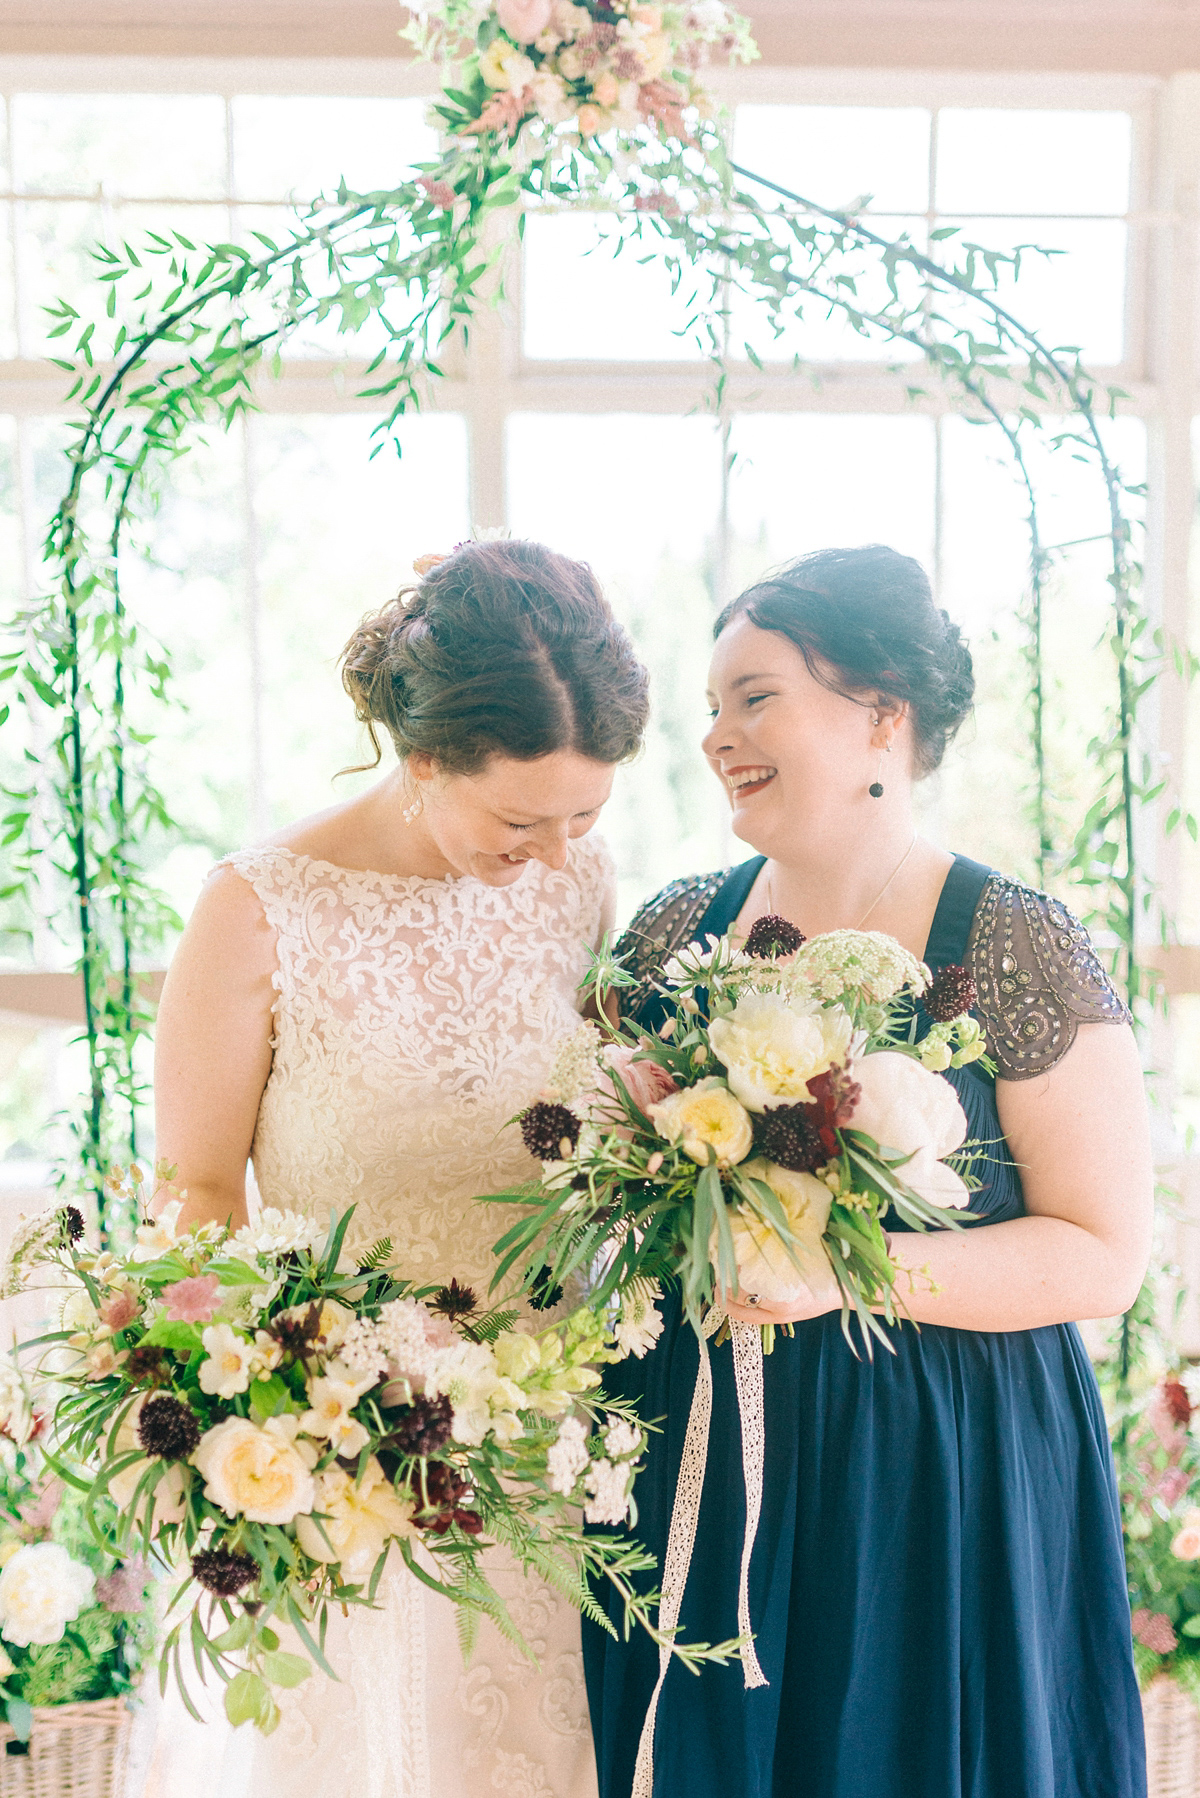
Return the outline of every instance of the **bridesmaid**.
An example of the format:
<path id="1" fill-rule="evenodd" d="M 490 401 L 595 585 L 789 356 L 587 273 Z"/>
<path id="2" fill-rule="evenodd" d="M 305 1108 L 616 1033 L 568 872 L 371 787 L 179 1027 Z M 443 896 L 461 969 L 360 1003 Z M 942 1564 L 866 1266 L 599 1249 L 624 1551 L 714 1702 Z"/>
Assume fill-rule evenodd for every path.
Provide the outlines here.
<path id="1" fill-rule="evenodd" d="M 1078 923 L 1060 903 L 963 856 L 947 854 L 913 831 L 912 786 L 935 769 L 972 703 L 971 656 L 916 562 L 882 546 L 809 554 L 748 590 L 719 616 L 711 672 L 712 726 L 702 747 L 731 804 L 733 832 L 760 852 L 731 871 L 677 880 L 642 909 L 625 940 L 639 983 L 627 1006 L 650 1029 L 662 1020 L 649 982 L 681 945 L 774 912 L 812 935 L 848 926 L 886 932 L 937 968 L 964 963 L 975 978 L 996 1079 L 974 1066 L 950 1072 L 975 1137 L 998 1143 L 968 1231 L 915 1235 L 890 1222 L 897 1263 L 918 1273 L 891 1353 L 855 1358 L 830 1299 L 788 1309 L 730 1303 L 733 1317 L 796 1323 L 765 1363 L 765 1497 L 750 1573 L 750 1612 L 767 1687 L 745 1691 L 739 1664 L 694 1678 L 673 1664 L 658 1706 L 651 1787 L 656 1798 L 1144 1798 L 1145 1768 L 1117 1497 L 1098 1391 L 1074 1321 L 1123 1311 L 1137 1294 L 1151 1248 L 1152 1170 L 1141 1070 L 1129 1017 Z M 738 1410 L 729 1347 L 713 1352 L 714 1396 L 708 1463 L 681 1628 L 693 1640 L 733 1634 L 745 1505 Z M 674 1298 L 656 1351 L 605 1376 L 665 1423 L 638 1487 L 638 1534 L 662 1560 L 699 1356 Z M 593 1624 L 584 1641 L 602 1798 L 631 1798 L 638 1744 L 659 1667 L 648 1641 L 612 1642 Z"/>

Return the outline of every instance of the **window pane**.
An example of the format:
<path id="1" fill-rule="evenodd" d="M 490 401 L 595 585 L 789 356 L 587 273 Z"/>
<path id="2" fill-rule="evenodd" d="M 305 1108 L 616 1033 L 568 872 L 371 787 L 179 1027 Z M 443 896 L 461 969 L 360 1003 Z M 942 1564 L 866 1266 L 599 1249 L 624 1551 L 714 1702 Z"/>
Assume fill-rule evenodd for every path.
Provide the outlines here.
<path id="1" fill-rule="evenodd" d="M 796 415 L 738 415 L 730 435 L 734 459 L 730 488 L 730 517 L 737 549 L 735 591 L 774 564 L 817 548 L 883 542 L 928 564 L 932 556 L 934 532 L 935 445 L 933 421 L 924 418 Z"/>
<path id="2" fill-rule="evenodd" d="M 601 223 L 584 214 L 544 216 L 532 214 L 526 220 L 522 293 L 524 353 L 533 359 L 680 360 L 697 358 L 701 353 L 691 334 L 685 332 L 694 285 L 686 280 L 674 296 L 658 239 L 650 233 L 643 242 L 630 237 L 616 256 L 616 221 Z M 702 293 L 708 291 L 707 278 L 703 277 Z"/>
<path id="3" fill-rule="evenodd" d="M 1025 249 L 1016 281 L 1003 269 L 995 299 L 1041 337 L 1047 348 L 1078 348 L 1085 362 L 1095 366 L 1115 365 L 1123 361 L 1127 227 L 1115 221 L 1027 220 L 1005 221 L 952 218 L 943 221 L 958 228 L 961 237 L 947 241 L 957 260 L 962 242 L 973 242 L 1001 252 L 1032 244 L 1057 253 L 1047 257 Z M 957 302 L 949 298 L 938 304 L 953 315 Z"/>
<path id="4" fill-rule="evenodd" d="M 14 357 L 17 350 L 16 327 L 16 297 L 12 258 L 13 208 L 10 203 L 0 204 L 0 357 Z"/>
<path id="5" fill-rule="evenodd" d="M 1124 213 L 1128 208 L 1132 121 L 1128 114 L 1116 112 L 944 109 L 939 114 L 937 208 L 941 211 L 1022 213 Z"/>
<path id="6" fill-rule="evenodd" d="M 421 99 L 242 96 L 232 101 L 234 192 L 245 199 L 306 198 L 335 190 L 341 177 L 353 189 L 393 188 L 414 163 L 431 158 L 437 151 L 437 136 L 425 123 L 426 102 Z"/>
<path id="7" fill-rule="evenodd" d="M 777 362 L 799 357 L 802 362 L 864 362 L 903 363 L 921 356 L 919 347 L 890 337 L 867 321 L 860 330 L 852 321 L 855 316 L 866 321 L 872 311 L 884 312 L 893 301 L 882 266 L 873 257 L 856 258 L 854 288 L 838 288 L 846 306 L 811 295 L 801 297 L 802 312 L 784 308 L 780 315 L 781 333 L 773 333 L 765 302 L 756 295 L 734 290 L 729 299 L 730 352 L 736 357 L 745 356 L 748 343 L 760 360 Z M 922 217 L 889 219 L 878 228 L 890 238 L 904 236 L 923 253 L 926 248 L 926 222 Z M 924 277 L 902 266 L 897 268 L 897 284 L 902 297 L 915 306 L 920 303 Z"/>
<path id="8" fill-rule="evenodd" d="M 928 206 L 930 114 L 926 109 L 745 104 L 735 111 L 734 159 L 748 169 L 819 204 L 842 209 L 870 194 L 872 211 L 923 212 Z"/>
<path id="9" fill-rule="evenodd" d="M 226 158 L 224 101 L 212 95 L 22 94 L 13 99 L 13 158 L 18 189 L 31 192 L 92 194 L 102 186 L 106 193 L 140 197 L 217 197 L 224 191 Z"/>
<path id="10" fill-rule="evenodd" d="M 711 643 L 714 525 L 719 513 L 720 442 L 712 422 L 698 417 L 515 415 L 508 420 L 507 456 L 510 517 L 515 535 L 531 536 L 591 563 L 650 671 L 652 715 L 646 748 L 633 766 L 618 771 L 614 794 L 598 825 L 616 856 L 621 884 L 621 917 L 627 918 L 640 900 L 678 874 L 721 865 L 727 858 L 722 830 L 727 809 L 698 749 L 708 722 L 704 696 Z"/>

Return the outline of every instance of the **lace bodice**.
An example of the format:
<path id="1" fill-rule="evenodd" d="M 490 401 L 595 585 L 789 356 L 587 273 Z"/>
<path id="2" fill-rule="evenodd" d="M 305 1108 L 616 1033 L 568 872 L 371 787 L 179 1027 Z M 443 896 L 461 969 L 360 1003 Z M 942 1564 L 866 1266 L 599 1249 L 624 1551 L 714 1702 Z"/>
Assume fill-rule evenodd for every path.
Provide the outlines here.
<path id="1" fill-rule="evenodd" d="M 612 864 L 601 838 L 574 840 L 566 868 L 557 873 L 532 860 L 517 884 L 499 890 L 470 877 L 442 881 L 350 871 L 277 846 L 239 851 L 226 864 L 252 886 L 276 935 L 277 961 L 273 1066 L 261 1103 L 251 1159 L 262 1202 L 316 1215 L 354 1203 L 353 1243 L 391 1236 L 395 1263 L 421 1280 L 454 1276 L 486 1288 L 492 1271 L 491 1246 L 509 1222 L 504 1212 L 473 1203 L 475 1195 L 518 1184 L 538 1171 L 509 1121 L 543 1085 L 557 1042 L 577 1026 L 576 987 L 586 968 L 585 944 L 597 946 Z"/>

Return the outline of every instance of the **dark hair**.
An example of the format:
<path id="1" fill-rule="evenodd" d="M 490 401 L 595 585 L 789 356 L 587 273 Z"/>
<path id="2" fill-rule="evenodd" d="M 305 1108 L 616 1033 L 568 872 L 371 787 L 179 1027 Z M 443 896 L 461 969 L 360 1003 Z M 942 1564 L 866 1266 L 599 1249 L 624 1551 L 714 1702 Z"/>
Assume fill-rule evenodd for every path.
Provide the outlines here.
<path id="1" fill-rule="evenodd" d="M 782 634 L 801 651 L 814 677 L 849 697 L 870 688 L 909 705 L 913 728 L 915 773 L 926 776 L 939 766 L 948 743 L 971 711 L 974 693 L 973 663 L 966 642 L 946 612 L 934 605 L 929 580 L 918 561 L 881 544 L 821 550 L 802 556 L 766 576 L 723 608 L 713 631 L 716 638 L 735 617 L 745 614 L 757 627 Z M 837 685 L 829 680 L 828 668 L 836 670 Z"/>
<path id="2" fill-rule="evenodd" d="M 534 542 L 519 540 L 462 544 L 431 569 L 422 581 L 358 627 L 343 652 L 343 682 L 369 732 L 377 766 L 381 754 L 376 724 L 385 727 L 402 759 L 414 751 L 428 754 L 450 773 L 475 774 L 494 752 L 528 762 L 564 748 L 609 765 L 627 759 L 639 748 L 648 715 L 647 676 L 589 567 Z"/>

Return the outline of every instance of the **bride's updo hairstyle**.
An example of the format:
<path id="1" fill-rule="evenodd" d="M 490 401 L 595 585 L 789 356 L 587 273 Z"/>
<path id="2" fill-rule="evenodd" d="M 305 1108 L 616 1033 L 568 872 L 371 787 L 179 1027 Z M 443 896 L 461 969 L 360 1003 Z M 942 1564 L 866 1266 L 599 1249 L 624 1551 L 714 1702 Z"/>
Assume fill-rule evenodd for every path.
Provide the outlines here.
<path id="1" fill-rule="evenodd" d="M 648 678 L 589 567 L 530 540 L 465 543 L 431 569 L 422 581 L 358 627 L 343 653 L 343 681 L 371 738 L 377 766 L 382 752 L 376 726 L 385 728 L 402 760 L 414 752 L 427 753 L 448 773 L 468 775 L 479 771 L 493 753 L 528 762 L 564 749 L 608 765 L 629 759 L 640 746 L 648 715 Z"/>
<path id="2" fill-rule="evenodd" d="M 914 774 L 922 778 L 938 768 L 950 740 L 970 713 L 975 692 L 971 656 L 959 630 L 945 611 L 935 606 L 928 577 L 916 560 L 880 544 L 846 549 L 830 548 L 805 555 L 769 574 L 727 605 L 716 620 L 714 638 L 742 614 L 761 629 L 782 634 L 800 650 L 814 679 L 856 701 L 866 690 L 882 693 L 909 706 L 913 732 Z"/>

